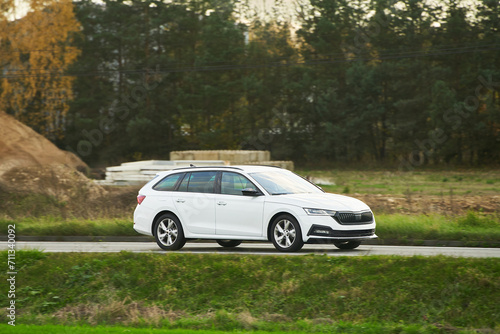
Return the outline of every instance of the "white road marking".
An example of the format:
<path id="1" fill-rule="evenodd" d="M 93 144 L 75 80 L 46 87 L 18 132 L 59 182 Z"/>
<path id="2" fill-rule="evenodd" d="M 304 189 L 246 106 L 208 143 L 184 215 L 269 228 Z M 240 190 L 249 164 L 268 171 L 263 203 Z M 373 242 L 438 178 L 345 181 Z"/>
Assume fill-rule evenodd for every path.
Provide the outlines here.
<path id="1" fill-rule="evenodd" d="M 293 255 L 324 254 L 331 256 L 367 256 L 372 255 L 429 256 L 442 255 L 456 257 L 500 257 L 500 248 L 442 247 L 414 246 L 397 246 L 363 245 L 353 250 L 341 250 L 332 245 L 305 245 L 301 251 L 296 253 L 283 253 L 275 250 L 271 243 L 243 243 L 239 246 L 234 248 L 224 248 L 213 242 L 188 242 L 183 248 L 175 253 L 196 253 L 229 254 L 268 255 Z M 46 252 L 85 252 L 110 253 L 124 251 L 140 253 L 162 253 L 167 254 L 171 252 L 161 250 L 154 242 L 35 242 L 23 242 L 19 241 L 15 244 L 17 250 L 25 250 L 34 249 Z M 8 250 L 7 242 L 0 242 L 0 250 Z"/>

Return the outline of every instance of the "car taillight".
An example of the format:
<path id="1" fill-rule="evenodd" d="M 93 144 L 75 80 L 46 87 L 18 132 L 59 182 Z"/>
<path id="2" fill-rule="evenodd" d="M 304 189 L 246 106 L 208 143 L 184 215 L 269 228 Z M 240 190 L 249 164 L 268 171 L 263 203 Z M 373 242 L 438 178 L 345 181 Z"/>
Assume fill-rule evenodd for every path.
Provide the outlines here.
<path id="1" fill-rule="evenodd" d="M 138 195 L 137 197 L 137 201 L 139 205 L 141 204 L 146 197 L 145 195 Z"/>

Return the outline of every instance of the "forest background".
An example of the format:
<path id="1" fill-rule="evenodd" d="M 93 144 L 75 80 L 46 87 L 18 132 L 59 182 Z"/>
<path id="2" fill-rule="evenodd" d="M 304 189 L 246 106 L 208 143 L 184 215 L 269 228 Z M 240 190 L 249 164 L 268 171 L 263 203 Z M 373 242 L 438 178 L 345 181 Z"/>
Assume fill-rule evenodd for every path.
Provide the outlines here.
<path id="1" fill-rule="evenodd" d="M 471 1 L 445 1 L 384 0 L 343 1 L 320 0 L 287 2 L 279 0 L 265 17 L 244 1 L 214 0 L 105 0 L 101 1 L 29 0 L 30 9 L 26 15 L 15 19 L 15 1 L 9 0 L 0 4 L 0 108 L 44 135 L 61 148 L 74 152 L 91 166 L 104 166 L 132 160 L 167 159 L 169 151 L 191 149 L 247 149 L 270 150 L 274 160 L 289 159 L 303 165 L 395 166 L 407 170 L 426 165 L 453 166 L 474 166 L 497 165 L 500 157 L 500 4 L 495 0 Z"/>

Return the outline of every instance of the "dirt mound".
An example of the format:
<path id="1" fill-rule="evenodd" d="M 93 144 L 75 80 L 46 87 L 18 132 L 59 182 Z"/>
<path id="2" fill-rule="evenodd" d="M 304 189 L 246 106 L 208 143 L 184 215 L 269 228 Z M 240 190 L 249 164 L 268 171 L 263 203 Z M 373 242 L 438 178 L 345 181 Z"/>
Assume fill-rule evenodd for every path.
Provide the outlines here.
<path id="1" fill-rule="evenodd" d="M 80 170 L 87 170 L 87 165 L 74 154 L 66 151 L 61 150 L 44 137 L 4 112 L 0 112 L 0 188 L 3 194 L 15 194 L 23 196 L 30 196 L 30 194 L 41 194 L 54 199 L 59 206 L 63 206 L 70 202 L 80 205 L 84 202 L 90 202 L 105 195 L 107 191 L 87 178 Z"/>
<path id="2" fill-rule="evenodd" d="M 14 167 L 40 167 L 60 165 L 64 165 L 74 169 L 84 169 L 88 166 L 73 153 L 61 150 L 44 137 L 6 113 L 0 111 L 0 180 L 2 180 L 2 175 Z"/>
<path id="3" fill-rule="evenodd" d="M 67 218 L 79 218 L 92 219 L 105 217 L 124 218 L 130 219 L 136 204 L 137 187 L 116 187 L 112 186 L 106 187 L 97 184 L 80 172 L 68 166 L 60 165 L 56 166 L 34 167 L 15 167 L 4 173 L 0 185 L 0 218 L 5 217 L 9 219 L 14 219 L 18 217 L 40 217 L 47 216 Z"/>
<path id="4" fill-rule="evenodd" d="M 52 165 L 48 166 L 15 167 L 5 172 L 2 177 L 4 188 L 12 192 L 23 194 L 36 193 L 50 196 L 60 201 L 66 202 L 72 200 L 80 201 L 99 197 L 105 194 L 106 190 L 102 187 L 96 184 L 80 172 L 70 167 L 63 165 Z"/>

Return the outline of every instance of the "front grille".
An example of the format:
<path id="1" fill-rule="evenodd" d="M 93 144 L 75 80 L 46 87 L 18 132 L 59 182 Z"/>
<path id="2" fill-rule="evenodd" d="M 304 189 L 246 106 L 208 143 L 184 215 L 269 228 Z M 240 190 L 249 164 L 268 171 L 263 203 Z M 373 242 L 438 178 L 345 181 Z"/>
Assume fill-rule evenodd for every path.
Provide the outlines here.
<path id="1" fill-rule="evenodd" d="M 350 225 L 369 224 L 373 222 L 373 216 L 372 212 L 368 211 L 359 213 L 347 212 L 338 212 L 333 216 L 332 217 L 339 223 L 345 225 Z"/>

